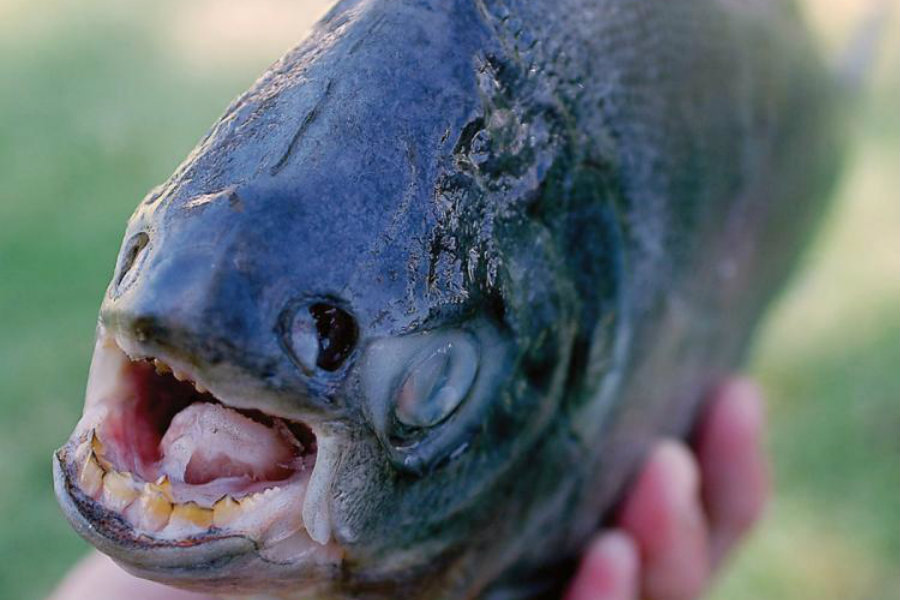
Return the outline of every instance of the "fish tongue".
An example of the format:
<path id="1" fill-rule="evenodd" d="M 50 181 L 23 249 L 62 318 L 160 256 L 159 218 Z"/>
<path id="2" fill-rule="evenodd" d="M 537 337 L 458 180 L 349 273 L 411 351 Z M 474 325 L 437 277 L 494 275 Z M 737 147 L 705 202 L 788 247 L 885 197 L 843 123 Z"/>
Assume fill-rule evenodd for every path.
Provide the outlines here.
<path id="1" fill-rule="evenodd" d="M 246 477 L 252 480 L 278 480 L 287 477 L 291 471 L 289 466 L 294 456 L 294 449 L 291 443 L 275 428 L 257 422 L 232 409 L 216 404 L 198 402 L 190 405 L 174 417 L 160 444 L 162 459 L 160 470 L 172 480 L 198 485 L 222 478 Z"/>

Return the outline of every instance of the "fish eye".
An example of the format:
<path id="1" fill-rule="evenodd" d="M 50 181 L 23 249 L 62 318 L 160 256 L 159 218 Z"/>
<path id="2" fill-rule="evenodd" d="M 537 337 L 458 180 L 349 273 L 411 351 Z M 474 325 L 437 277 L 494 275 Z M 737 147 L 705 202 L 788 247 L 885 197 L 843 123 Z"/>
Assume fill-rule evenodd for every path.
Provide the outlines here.
<path id="1" fill-rule="evenodd" d="M 412 367 L 395 392 L 395 416 L 398 422 L 407 427 L 416 428 L 432 427 L 443 421 L 452 414 L 466 396 L 475 378 L 478 365 L 478 355 L 474 344 L 468 337 L 457 335 L 428 349 L 423 357 Z"/>
<path id="2" fill-rule="evenodd" d="M 358 329 L 355 319 L 346 311 L 329 303 L 318 302 L 285 314 L 289 319 L 285 333 L 285 341 L 294 360 L 307 376 L 312 376 L 317 368 L 330 372 L 337 371 L 357 345 Z"/>
<path id="3" fill-rule="evenodd" d="M 313 318 L 317 335 L 318 349 L 315 365 L 327 371 L 334 371 L 338 369 L 355 347 L 358 337 L 358 330 L 357 325 L 353 317 L 345 311 L 335 306 L 324 303 L 316 303 L 309 307 L 309 313 Z"/>

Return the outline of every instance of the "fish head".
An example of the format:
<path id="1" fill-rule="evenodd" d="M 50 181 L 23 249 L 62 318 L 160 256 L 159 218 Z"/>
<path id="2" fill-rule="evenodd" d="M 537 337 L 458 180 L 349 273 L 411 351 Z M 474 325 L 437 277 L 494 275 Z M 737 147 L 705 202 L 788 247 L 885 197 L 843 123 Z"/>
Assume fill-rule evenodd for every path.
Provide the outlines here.
<path id="1" fill-rule="evenodd" d="M 484 138 L 494 136 L 493 156 L 522 142 L 519 135 L 507 135 L 514 111 L 504 108 L 486 116 L 485 48 L 490 41 L 469 3 L 448 3 L 441 16 L 410 3 L 394 9 L 378 3 L 344 3 L 303 46 L 289 54 L 231 107 L 168 182 L 146 196 L 130 220 L 113 277 L 102 305 L 83 418 L 55 460 L 57 493 L 69 519 L 82 535 L 137 575 L 195 590 L 241 592 L 292 590 L 337 597 L 380 590 L 424 589 L 476 547 L 514 543 L 515 522 L 527 513 L 506 510 L 510 480 L 555 417 L 570 382 L 573 341 L 578 334 L 577 291 L 560 269 L 561 253 L 547 227 L 530 212 L 547 191 L 542 185 L 555 160 L 553 143 L 522 165 L 503 197 L 471 165 L 486 165 Z M 443 30 L 416 54 L 403 40 Z M 490 536 L 490 524 L 503 522 L 504 535 Z M 434 18 L 447 18 L 447 27 L 435 28 Z M 355 51 L 365 37 L 368 54 Z"/>

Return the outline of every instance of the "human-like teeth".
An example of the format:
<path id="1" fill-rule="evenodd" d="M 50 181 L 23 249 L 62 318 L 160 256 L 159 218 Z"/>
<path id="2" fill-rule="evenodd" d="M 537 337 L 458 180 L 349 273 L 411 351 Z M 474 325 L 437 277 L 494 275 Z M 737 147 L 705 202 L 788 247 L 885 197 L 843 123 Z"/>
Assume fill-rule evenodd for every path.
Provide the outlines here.
<path id="1" fill-rule="evenodd" d="M 192 501 L 175 503 L 171 481 L 164 475 L 152 483 L 143 483 L 135 479 L 131 473 L 116 471 L 99 455 L 103 450 L 103 445 L 98 437 L 93 433 L 75 449 L 76 464 L 80 464 L 77 475 L 79 486 L 86 495 L 96 499 L 109 509 L 122 514 L 136 529 L 169 537 L 177 537 L 204 532 L 212 527 L 227 528 L 235 525 L 254 524 L 258 527 L 268 528 L 272 523 L 256 523 L 252 517 L 256 509 L 275 498 L 279 498 L 284 489 L 277 486 L 236 500 L 230 496 L 221 497 L 211 509 Z"/>
<path id="2" fill-rule="evenodd" d="M 81 489 L 89 496 L 96 499 L 103 485 L 104 471 L 97 460 L 95 456 L 91 453 L 83 462 L 78 475 L 78 482 Z"/>
<path id="3" fill-rule="evenodd" d="M 92 431 L 91 435 L 90 446 L 94 457 L 99 463 L 105 472 L 111 469 L 111 465 L 104 457 L 104 448 L 102 443 L 96 433 Z"/>
<path id="4" fill-rule="evenodd" d="M 213 510 L 209 508 L 205 508 L 200 506 L 194 502 L 186 502 L 186 503 L 174 505 L 169 522 L 170 527 L 191 529 L 192 528 L 197 528 L 204 531 L 210 528 L 213 522 Z"/>
<path id="5" fill-rule="evenodd" d="M 99 438 L 93 430 L 90 437 L 90 444 L 91 448 L 95 454 L 99 455 L 103 455 L 103 447 L 102 443 Z"/>
<path id="6" fill-rule="evenodd" d="M 197 391 L 202 394 L 208 393 L 208 389 L 200 383 L 194 382 L 194 386 Z"/>
<path id="7" fill-rule="evenodd" d="M 159 477 L 155 483 L 149 485 L 151 489 L 161 494 L 170 502 L 174 502 L 171 483 L 166 475 Z"/>
<path id="8" fill-rule="evenodd" d="M 138 497 L 139 493 L 136 483 L 130 474 L 113 471 L 109 471 L 103 477 L 103 482 L 101 496 L 104 505 L 118 512 L 122 512 Z"/>
<path id="9" fill-rule="evenodd" d="M 241 513 L 241 504 L 229 496 L 225 496 L 213 505 L 213 525 L 220 528 L 226 527 L 235 521 Z"/>
<path id="10" fill-rule="evenodd" d="M 84 440 L 76 449 L 74 455 L 74 464 L 79 465 L 83 465 L 85 461 L 89 458 L 92 450 L 90 441 Z"/>
<path id="11" fill-rule="evenodd" d="M 139 529 L 154 532 L 161 530 L 167 525 L 173 512 L 173 505 L 157 485 L 151 484 L 145 484 L 137 501 L 132 503 L 126 511 L 126 516 L 133 525 Z"/>
<path id="12" fill-rule="evenodd" d="M 172 369 L 172 374 L 176 380 L 180 381 L 184 381 L 189 379 L 188 375 L 185 372 L 175 369 L 173 371 Z"/>

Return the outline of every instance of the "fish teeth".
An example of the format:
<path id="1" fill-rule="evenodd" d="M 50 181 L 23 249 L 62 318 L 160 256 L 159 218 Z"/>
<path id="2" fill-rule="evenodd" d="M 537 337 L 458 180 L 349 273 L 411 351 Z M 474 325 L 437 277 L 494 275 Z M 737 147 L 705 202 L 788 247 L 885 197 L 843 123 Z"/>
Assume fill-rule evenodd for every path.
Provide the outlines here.
<path id="1" fill-rule="evenodd" d="M 91 430 L 90 439 L 90 445 L 94 453 L 98 455 L 102 455 L 103 453 L 104 447 L 99 437 L 96 433 L 96 430 Z"/>
<path id="2" fill-rule="evenodd" d="M 127 515 L 132 523 L 139 529 L 154 532 L 162 530 L 169 522 L 174 506 L 154 484 L 145 484 L 138 500 L 129 507 L 130 514 Z"/>
<path id="3" fill-rule="evenodd" d="M 277 525 L 274 539 L 280 540 L 304 526 L 299 514 L 293 529 L 283 531 L 282 522 L 254 525 L 258 517 L 254 511 L 270 505 L 280 495 L 286 493 L 286 487 L 274 486 L 237 499 L 229 495 L 223 496 L 211 508 L 194 501 L 175 502 L 171 483 L 167 476 L 161 476 L 154 482 L 141 482 L 131 473 L 105 468 L 93 450 L 93 440 L 86 440 L 75 450 L 78 456 L 86 455 L 77 473 L 78 484 L 85 494 L 97 500 L 108 509 L 122 515 L 136 530 L 166 538 L 177 538 L 204 533 L 214 528 L 226 529 L 234 527 L 248 526 L 257 535 L 262 535 L 264 530 L 269 534 L 273 525 Z M 325 492 L 311 510 L 305 504 L 301 513 L 311 515 L 313 527 L 309 537 L 320 544 L 327 544 L 330 539 L 330 516 L 326 506 L 323 512 L 321 499 L 328 500 Z M 327 491 L 331 487 L 321 482 L 319 489 Z"/>
<path id="4" fill-rule="evenodd" d="M 185 503 L 175 504 L 173 508 L 169 522 L 169 526 L 189 528 L 198 528 L 202 530 L 207 530 L 213 525 L 213 509 L 202 507 L 195 502 L 190 501 Z"/>
<path id="5" fill-rule="evenodd" d="M 90 440 L 90 446 L 94 457 L 103 468 L 104 472 L 111 470 L 112 466 L 105 458 L 104 454 L 104 446 L 98 435 L 97 435 L 95 430 L 92 430 Z"/>
<path id="6" fill-rule="evenodd" d="M 270 497 L 282 491 L 282 488 L 279 486 L 272 486 L 274 487 L 267 488 L 261 492 L 258 493 L 265 497 Z"/>
<path id="7" fill-rule="evenodd" d="M 79 465 L 83 465 L 85 461 L 89 459 L 92 451 L 91 444 L 89 440 L 85 440 L 77 447 L 74 453 L 74 464 Z"/>
<path id="8" fill-rule="evenodd" d="M 162 375 L 170 374 L 177 380 L 182 382 L 186 381 L 192 383 L 198 393 L 204 394 L 209 392 L 207 387 L 200 383 L 193 381 L 189 373 L 183 370 L 172 367 L 158 358 L 153 358 L 152 363 L 157 374 Z"/>
<path id="9" fill-rule="evenodd" d="M 240 516 L 242 508 L 241 504 L 230 496 L 225 496 L 214 504 L 213 509 L 213 522 L 214 526 L 221 528 L 227 527 L 232 523 Z"/>
<path id="10" fill-rule="evenodd" d="M 174 503 L 174 498 L 171 483 L 166 475 L 162 475 L 153 483 L 147 484 L 151 490 L 164 496 L 170 503 Z"/>
<path id="11" fill-rule="evenodd" d="M 280 544 L 297 534 L 311 543 L 328 544 L 331 538 L 330 505 L 333 474 L 339 458 L 339 447 L 335 438 L 322 440 L 317 453 L 320 469 L 314 469 L 309 481 L 284 486 L 274 485 L 239 498 L 229 495 L 223 496 L 211 506 L 202 501 L 188 500 L 176 503 L 173 485 L 168 476 L 162 475 L 150 483 L 132 472 L 117 470 L 103 455 L 109 448 L 92 428 L 71 452 L 75 481 L 83 493 L 125 519 L 137 531 L 162 539 L 180 539 L 188 536 L 205 534 L 218 529 L 237 530 L 260 541 Z M 294 488 L 299 494 L 306 487 L 303 505 L 288 511 L 286 495 Z M 205 386 L 195 384 L 199 392 L 205 392 Z M 178 371 L 178 376 L 183 379 L 186 373 Z"/>
<path id="12" fill-rule="evenodd" d="M 103 477 L 101 496 L 104 505 L 118 512 L 123 512 L 139 496 L 139 492 L 136 487 L 133 477 L 129 474 L 116 471 L 109 471 Z"/>
<path id="13" fill-rule="evenodd" d="M 82 491 L 89 496 L 96 499 L 101 491 L 104 477 L 104 471 L 92 452 L 84 461 L 78 473 L 78 483 Z"/>
<path id="14" fill-rule="evenodd" d="M 261 492 L 257 492 L 243 497 L 238 500 L 238 502 L 242 510 L 252 510 L 260 501 L 263 497 L 263 495 Z"/>

